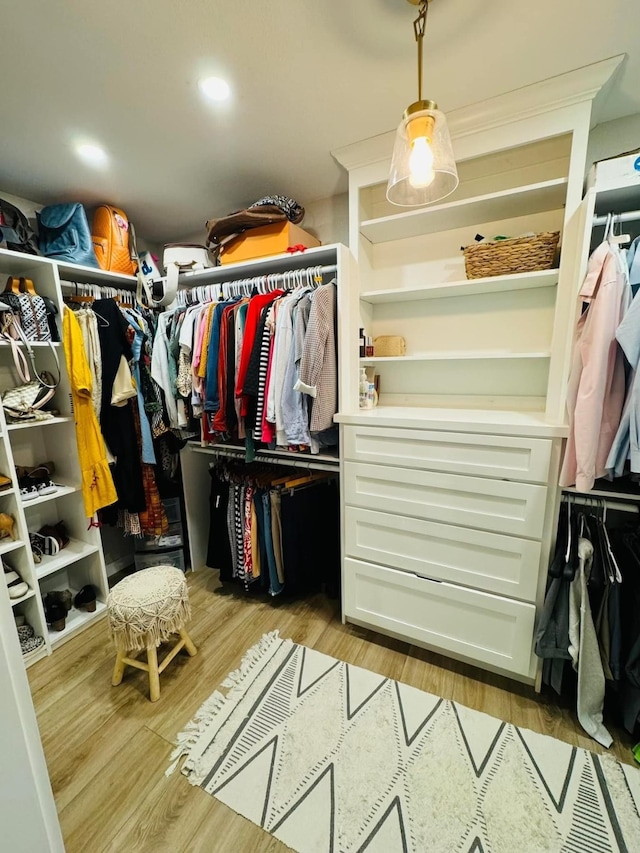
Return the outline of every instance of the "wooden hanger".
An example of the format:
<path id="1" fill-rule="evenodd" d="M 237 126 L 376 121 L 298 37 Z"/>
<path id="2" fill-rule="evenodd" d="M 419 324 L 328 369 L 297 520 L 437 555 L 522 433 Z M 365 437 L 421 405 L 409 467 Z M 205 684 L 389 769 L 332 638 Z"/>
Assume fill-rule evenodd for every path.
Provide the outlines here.
<path id="1" fill-rule="evenodd" d="M 32 280 L 25 278 L 20 278 L 19 281 L 20 292 L 28 294 L 32 296 L 37 296 L 36 291 Z"/>
<path id="2" fill-rule="evenodd" d="M 20 281 L 17 277 L 9 276 L 6 283 L 4 290 L 5 293 L 12 293 L 19 296 L 20 290 Z"/>
<path id="3" fill-rule="evenodd" d="M 93 296 L 85 296 L 77 294 L 70 294 L 63 297 L 65 302 L 69 302 L 77 304 L 92 304 L 95 300 Z"/>

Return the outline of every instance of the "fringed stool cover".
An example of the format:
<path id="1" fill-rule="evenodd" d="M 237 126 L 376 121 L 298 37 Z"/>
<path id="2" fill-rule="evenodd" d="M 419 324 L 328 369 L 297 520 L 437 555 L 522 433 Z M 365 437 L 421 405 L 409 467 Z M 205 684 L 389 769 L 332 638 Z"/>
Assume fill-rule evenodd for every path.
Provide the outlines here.
<path id="1" fill-rule="evenodd" d="M 151 645 L 158 646 L 180 631 L 191 617 L 191 612 L 185 575 L 180 569 L 169 566 L 156 566 L 137 572 L 120 581 L 110 592 L 107 600 L 110 630 L 118 653 L 144 649 Z"/>

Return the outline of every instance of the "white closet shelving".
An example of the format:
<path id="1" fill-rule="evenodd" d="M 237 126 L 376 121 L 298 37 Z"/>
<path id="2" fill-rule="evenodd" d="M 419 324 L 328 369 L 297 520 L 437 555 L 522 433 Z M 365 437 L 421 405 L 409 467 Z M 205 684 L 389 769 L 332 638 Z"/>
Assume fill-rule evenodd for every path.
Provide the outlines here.
<path id="1" fill-rule="evenodd" d="M 60 414 L 48 420 L 17 424 L 7 423 L 0 406 L 0 471 L 11 478 L 13 487 L 0 493 L 0 510 L 15 517 L 18 539 L 14 542 L 0 540 L 0 555 L 4 564 L 15 568 L 29 585 L 29 593 L 19 600 L 12 601 L 12 610 L 24 614 L 27 621 L 46 642 L 37 652 L 25 658 L 26 666 L 45 656 L 106 613 L 107 578 L 99 530 L 90 526 L 84 512 L 73 414 L 63 346 L 58 342 L 55 346 L 60 363 L 61 381 L 51 404 Z M 108 284 L 117 287 L 135 282 L 134 278 L 78 265 L 57 263 L 48 259 L 0 250 L 0 275 L 31 278 L 38 294 L 49 297 L 59 308 L 58 325 L 61 330 L 63 306 L 61 280 L 82 283 Z M 67 617 L 65 629 L 57 633 L 47 626 L 42 600 L 48 591 L 69 589 L 74 594 L 87 583 L 97 587 L 98 600 L 95 612 L 73 609 Z M 60 486 L 56 492 L 26 501 L 21 501 L 15 465 L 32 467 L 50 461 L 56 466 L 52 479 Z M 29 541 L 29 533 L 62 520 L 69 531 L 71 542 L 56 555 L 43 557 L 41 563 L 35 563 Z M 0 344 L 0 389 L 4 390 L 17 383 L 9 344 Z M 54 371 L 54 361 L 50 346 L 35 342 L 34 347 L 38 367 Z M 2 617 L 13 621 L 13 615 L 4 613 Z"/>
<path id="2" fill-rule="evenodd" d="M 593 100 L 619 64 L 619 57 L 457 111 L 448 115 L 461 184 L 450 197 L 429 207 L 408 210 L 388 204 L 385 193 L 393 144 L 393 133 L 346 147 L 333 155 L 349 171 L 350 245 L 358 260 L 359 283 L 342 302 L 347 338 L 340 376 L 350 393 L 337 418 L 341 425 L 343 536 L 343 602 L 345 619 L 533 684 L 540 672 L 533 650 L 533 627 L 542 602 L 559 501 L 557 482 L 563 437 L 567 434 L 565 399 L 576 310 L 582 187 Z M 561 257 L 554 269 L 467 280 L 461 247 L 473 245 L 477 235 L 511 237 L 554 230 L 561 233 Z M 357 358 L 358 327 L 369 336 L 400 335 L 406 340 L 406 356 Z M 371 410 L 359 410 L 356 377 L 361 366 L 373 368 L 380 378 L 379 405 Z"/>

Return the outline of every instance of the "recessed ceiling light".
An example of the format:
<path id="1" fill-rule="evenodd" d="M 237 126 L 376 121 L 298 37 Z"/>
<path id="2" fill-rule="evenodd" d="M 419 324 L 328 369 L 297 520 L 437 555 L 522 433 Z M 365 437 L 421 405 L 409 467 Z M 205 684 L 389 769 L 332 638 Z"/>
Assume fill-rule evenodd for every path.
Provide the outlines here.
<path id="1" fill-rule="evenodd" d="M 228 83 L 223 79 L 216 77 L 209 77 L 199 81 L 199 87 L 202 93 L 211 100 L 219 101 L 228 99 L 231 93 Z"/>
<path id="2" fill-rule="evenodd" d="M 81 159 L 90 165 L 97 166 L 102 166 L 106 165 L 108 158 L 106 151 L 101 147 L 97 145 L 88 143 L 82 143 L 77 145 L 76 146 L 76 152 Z"/>

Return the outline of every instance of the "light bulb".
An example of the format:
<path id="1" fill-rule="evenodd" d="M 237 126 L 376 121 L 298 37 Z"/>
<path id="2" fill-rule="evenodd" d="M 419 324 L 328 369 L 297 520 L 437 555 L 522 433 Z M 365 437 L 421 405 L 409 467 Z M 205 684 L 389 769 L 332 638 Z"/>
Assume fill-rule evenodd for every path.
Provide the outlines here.
<path id="1" fill-rule="evenodd" d="M 435 173 L 433 168 L 434 162 L 434 155 L 429 141 L 426 137 L 422 136 L 416 138 L 412 144 L 412 151 L 409 160 L 409 182 L 412 187 L 416 189 L 424 188 L 430 185 L 435 178 Z"/>

